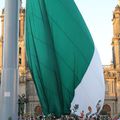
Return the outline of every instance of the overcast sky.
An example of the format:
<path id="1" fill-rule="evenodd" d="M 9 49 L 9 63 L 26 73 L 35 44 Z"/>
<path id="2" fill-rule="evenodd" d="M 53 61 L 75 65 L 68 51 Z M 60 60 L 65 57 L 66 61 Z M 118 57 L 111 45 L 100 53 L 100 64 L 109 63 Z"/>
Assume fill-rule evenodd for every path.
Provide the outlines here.
<path id="1" fill-rule="evenodd" d="M 96 46 L 100 55 L 101 59 L 103 65 L 107 65 L 111 63 L 112 59 L 112 56 L 111 43 L 113 35 L 112 26 L 112 17 L 114 9 L 118 2 L 118 0 L 75 0 L 78 7 L 84 18 L 89 29 L 94 40 Z M 4 8 L 4 0 L 0 0 L 0 9 Z M 23 0 L 23 5 L 25 8 L 25 0 Z M 1 34 L 1 29 L 0 32 Z"/>

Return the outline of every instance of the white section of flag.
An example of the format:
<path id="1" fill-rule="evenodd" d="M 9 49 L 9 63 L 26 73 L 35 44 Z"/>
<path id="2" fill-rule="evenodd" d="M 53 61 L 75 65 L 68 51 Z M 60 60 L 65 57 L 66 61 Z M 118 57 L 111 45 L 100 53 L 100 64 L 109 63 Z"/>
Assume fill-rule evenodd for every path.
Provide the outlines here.
<path id="1" fill-rule="evenodd" d="M 102 109 L 102 107 L 104 102 L 105 92 L 105 86 L 104 81 L 103 70 L 100 60 L 98 53 L 96 48 L 95 48 L 92 60 L 91 61 L 90 65 L 89 65 L 87 70 L 80 84 L 79 84 L 75 90 L 75 95 L 71 104 L 71 110 L 73 109 L 75 105 L 79 105 L 79 107 L 77 111 L 74 113 L 80 116 L 81 111 L 83 110 L 85 114 L 89 112 L 88 110 L 88 106 L 91 106 L 92 110 L 92 113 L 94 113 L 98 110 L 96 110 L 96 106 L 98 101 L 101 100 L 100 104 Z"/>

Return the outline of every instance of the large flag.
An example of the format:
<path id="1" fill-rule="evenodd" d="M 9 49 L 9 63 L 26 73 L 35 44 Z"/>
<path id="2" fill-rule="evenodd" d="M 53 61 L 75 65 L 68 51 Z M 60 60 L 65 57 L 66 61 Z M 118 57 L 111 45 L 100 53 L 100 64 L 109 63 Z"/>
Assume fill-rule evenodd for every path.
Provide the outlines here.
<path id="1" fill-rule="evenodd" d="M 100 61 L 97 50 L 94 45 L 93 40 L 87 27 L 80 13 L 73 0 L 27 0 L 26 13 L 26 49 L 28 62 L 38 95 L 42 108 L 44 114 L 47 115 L 51 113 L 55 114 L 58 117 L 65 114 L 76 113 L 74 114 L 80 115 L 81 112 L 88 113 L 92 114 L 98 112 L 101 108 L 104 101 L 104 89 L 105 91 L 104 83 L 102 67 Z"/>

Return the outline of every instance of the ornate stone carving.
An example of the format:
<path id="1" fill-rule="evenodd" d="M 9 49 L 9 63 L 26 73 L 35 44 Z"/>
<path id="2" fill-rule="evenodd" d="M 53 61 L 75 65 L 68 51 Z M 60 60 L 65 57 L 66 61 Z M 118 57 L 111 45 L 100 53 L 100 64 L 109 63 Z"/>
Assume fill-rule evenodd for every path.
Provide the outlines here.
<path id="1" fill-rule="evenodd" d="M 116 72 L 106 71 L 104 71 L 104 75 L 106 79 L 107 77 L 109 79 L 110 78 L 115 79 L 116 77 Z"/>

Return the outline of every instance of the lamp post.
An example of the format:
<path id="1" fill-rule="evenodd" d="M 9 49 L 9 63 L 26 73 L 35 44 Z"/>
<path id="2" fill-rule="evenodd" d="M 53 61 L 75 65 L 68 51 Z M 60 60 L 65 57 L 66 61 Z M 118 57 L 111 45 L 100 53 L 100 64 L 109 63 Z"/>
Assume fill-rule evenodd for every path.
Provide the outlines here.
<path id="1" fill-rule="evenodd" d="M 18 115 L 19 119 L 21 116 L 23 118 L 24 115 L 25 105 L 26 104 L 28 103 L 28 100 L 25 96 L 25 94 L 20 95 L 22 96 L 19 95 L 18 104 Z"/>

